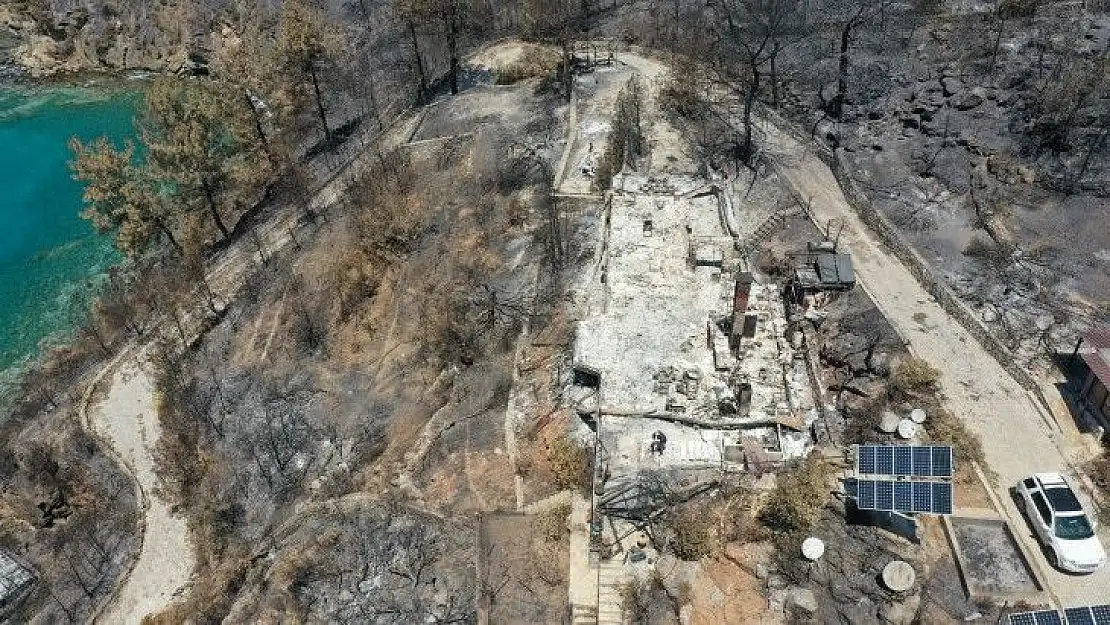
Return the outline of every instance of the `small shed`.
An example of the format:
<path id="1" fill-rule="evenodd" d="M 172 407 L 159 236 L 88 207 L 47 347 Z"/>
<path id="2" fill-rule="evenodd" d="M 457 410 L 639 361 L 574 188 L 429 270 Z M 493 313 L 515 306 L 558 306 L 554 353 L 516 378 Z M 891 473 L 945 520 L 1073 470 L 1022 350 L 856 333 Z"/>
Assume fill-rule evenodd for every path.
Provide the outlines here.
<path id="1" fill-rule="evenodd" d="M 1086 366 L 1086 371 L 1080 386 L 1079 398 L 1084 412 L 1094 418 L 1105 430 L 1110 431 L 1110 378 L 1110 326 L 1103 326 L 1082 334 L 1076 349 Z"/>
<path id="2" fill-rule="evenodd" d="M 846 291 L 852 289 L 855 283 L 854 266 L 850 255 L 829 251 L 811 251 L 795 255 L 794 286 L 803 293 L 812 293 L 826 291 Z"/>

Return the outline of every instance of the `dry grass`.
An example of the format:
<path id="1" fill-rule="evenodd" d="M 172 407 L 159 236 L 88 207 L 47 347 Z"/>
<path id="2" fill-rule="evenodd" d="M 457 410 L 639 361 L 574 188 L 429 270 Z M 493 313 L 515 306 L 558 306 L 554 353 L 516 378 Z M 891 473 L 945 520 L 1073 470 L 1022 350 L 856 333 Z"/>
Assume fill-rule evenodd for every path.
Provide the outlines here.
<path id="1" fill-rule="evenodd" d="M 902 361 L 895 368 L 890 377 L 891 390 L 898 394 L 909 397 L 935 394 L 938 389 L 939 372 L 926 361 L 919 358 L 910 358 Z"/>
<path id="2" fill-rule="evenodd" d="M 585 491 L 589 489 L 592 481 L 590 452 L 581 444 L 566 437 L 560 437 L 552 440 L 547 448 L 547 457 L 553 481 L 556 487 L 561 490 L 574 489 Z"/>
<path id="3" fill-rule="evenodd" d="M 532 520 L 532 528 L 546 541 L 552 543 L 561 542 L 569 536 L 569 529 L 568 522 L 571 510 L 570 502 L 564 502 L 551 507 L 535 515 Z"/>
<path id="4" fill-rule="evenodd" d="M 779 535 L 793 536 L 808 531 L 819 519 L 831 492 L 830 481 L 834 469 L 822 458 L 811 456 L 804 460 L 795 462 L 777 475 L 777 484 L 761 513 L 761 519 L 768 527 Z"/>
<path id="5" fill-rule="evenodd" d="M 708 556 L 715 550 L 714 520 L 711 515 L 703 514 L 692 508 L 685 508 L 682 512 L 671 519 L 669 525 L 673 535 L 670 541 L 669 546 L 676 556 L 683 560 L 696 561 Z"/>
<path id="6" fill-rule="evenodd" d="M 508 85 L 532 78 L 547 78 L 559 70 L 562 62 L 561 55 L 556 51 L 536 46 L 528 46 L 518 58 L 503 67 L 496 70 L 496 82 L 500 85 Z"/>

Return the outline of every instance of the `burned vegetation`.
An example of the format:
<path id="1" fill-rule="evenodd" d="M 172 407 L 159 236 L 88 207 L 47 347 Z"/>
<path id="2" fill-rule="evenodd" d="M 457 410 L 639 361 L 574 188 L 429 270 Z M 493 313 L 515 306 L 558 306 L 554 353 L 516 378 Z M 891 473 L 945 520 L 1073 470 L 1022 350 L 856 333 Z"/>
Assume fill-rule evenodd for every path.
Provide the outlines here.
<path id="1" fill-rule="evenodd" d="M 169 623 L 193 614 L 208 620 L 250 620 L 254 614 L 284 614 L 323 620 L 405 614 L 404 620 L 461 619 L 473 611 L 472 571 L 458 562 L 473 548 L 474 519 L 459 512 L 510 499 L 487 469 L 470 468 L 472 462 L 485 462 L 498 445 L 512 372 L 514 338 L 528 319 L 550 303 L 535 285 L 543 267 L 549 159 L 545 133 L 554 126 L 549 96 L 534 95 L 534 81 L 500 92 L 522 108 L 517 118 L 481 118 L 461 101 L 490 88 L 479 88 L 430 112 L 412 141 L 384 154 L 353 186 L 349 198 L 319 216 L 311 232 L 284 251 L 272 254 L 217 324 L 179 361 L 167 357 L 159 375 L 163 434 L 156 457 L 165 492 L 189 519 L 201 572 L 189 600 L 162 617 Z M 449 475 L 469 482 L 450 490 L 454 498 L 421 494 Z M 393 566 L 398 552 L 414 559 L 404 572 Z M 460 449 L 462 468 L 452 465 Z"/>

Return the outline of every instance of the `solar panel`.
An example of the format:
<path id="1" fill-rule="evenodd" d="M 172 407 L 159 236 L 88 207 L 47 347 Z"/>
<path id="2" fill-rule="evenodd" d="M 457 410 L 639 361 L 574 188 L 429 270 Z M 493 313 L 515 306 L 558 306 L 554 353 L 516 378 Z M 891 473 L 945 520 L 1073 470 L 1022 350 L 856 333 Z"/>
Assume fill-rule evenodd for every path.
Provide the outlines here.
<path id="1" fill-rule="evenodd" d="M 890 481 L 876 481 L 876 488 L 875 508 L 878 510 L 894 510 L 894 497 L 893 492 L 894 482 Z"/>
<path id="2" fill-rule="evenodd" d="M 875 509 L 875 482 L 868 480 L 859 481 L 858 488 L 858 500 L 857 498 L 858 507 L 862 509 Z"/>
<path id="3" fill-rule="evenodd" d="M 1058 612 L 1054 610 L 1043 610 L 1009 614 L 1008 618 L 1011 625 L 1063 625 L 1063 622 Z"/>
<path id="4" fill-rule="evenodd" d="M 931 474 L 933 448 L 930 446 L 916 446 L 912 448 L 913 474 L 918 475 L 930 476 Z"/>
<path id="5" fill-rule="evenodd" d="M 1110 604 L 1105 604 L 1101 605 L 1091 606 L 1091 611 L 1096 625 L 1110 625 Z"/>
<path id="6" fill-rule="evenodd" d="M 857 461 L 857 472 L 860 474 L 875 474 L 875 451 L 876 447 L 872 445 L 860 445 Z"/>
<path id="7" fill-rule="evenodd" d="M 914 482 L 883 480 L 845 480 L 845 490 L 849 497 L 855 497 L 858 509 L 865 510 L 893 511 L 937 514 L 953 514 L 953 493 L 951 484 L 944 482 Z"/>
<path id="8" fill-rule="evenodd" d="M 932 512 L 937 514 L 948 515 L 952 514 L 953 510 L 953 491 L 952 484 L 946 483 L 932 483 L 932 505 L 931 510 L 925 510 L 921 512 Z"/>
<path id="9" fill-rule="evenodd" d="M 1091 607 L 1085 606 L 1083 607 L 1075 607 L 1065 609 L 1065 617 L 1068 625 L 1095 625 L 1096 621 L 1092 613 Z"/>
<path id="10" fill-rule="evenodd" d="M 952 447 L 944 445 L 911 446 L 907 445 L 860 445 L 857 456 L 857 473 L 861 475 L 871 474 L 876 475 L 933 477 L 952 477 Z"/>
<path id="11" fill-rule="evenodd" d="M 883 475 L 894 475 L 893 447 L 889 446 L 877 446 L 875 454 L 876 469 L 875 473 Z"/>
<path id="12" fill-rule="evenodd" d="M 911 510 L 927 510 L 931 509 L 932 493 L 931 483 L 925 482 L 914 482 L 912 488 L 912 493 L 913 507 Z"/>
<path id="13" fill-rule="evenodd" d="M 894 482 L 894 510 L 903 511 L 909 511 L 913 509 L 912 496 L 912 484 L 909 482 Z"/>
<path id="14" fill-rule="evenodd" d="M 937 477 L 951 477 L 953 473 L 953 468 L 952 447 L 948 446 L 932 446 L 932 456 L 931 471 L 927 475 Z M 926 475 L 923 473 L 917 473 L 920 475 Z"/>
<path id="15" fill-rule="evenodd" d="M 913 448 L 908 446 L 899 446 L 893 448 L 893 470 L 891 475 L 913 475 L 913 465 L 912 456 Z"/>

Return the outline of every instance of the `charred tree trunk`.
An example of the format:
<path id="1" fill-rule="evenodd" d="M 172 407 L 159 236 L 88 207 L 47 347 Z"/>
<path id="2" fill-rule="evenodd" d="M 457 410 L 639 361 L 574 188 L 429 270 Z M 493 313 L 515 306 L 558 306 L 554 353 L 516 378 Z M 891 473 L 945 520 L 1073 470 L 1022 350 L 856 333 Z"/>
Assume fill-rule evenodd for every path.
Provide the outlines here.
<path id="1" fill-rule="evenodd" d="M 272 161 L 273 159 L 268 138 L 263 127 L 261 114 L 258 109 L 249 91 L 250 90 L 244 89 L 244 99 L 252 115 L 256 134 L 266 153 L 268 158 Z"/>
<path id="2" fill-rule="evenodd" d="M 780 104 L 780 94 L 776 63 L 778 53 L 781 52 L 781 45 L 777 40 L 773 44 L 773 49 L 769 61 L 770 76 L 772 95 L 772 103 L 775 108 L 778 108 Z"/>
<path id="3" fill-rule="evenodd" d="M 178 256 L 182 256 L 184 252 L 182 247 L 169 227 L 162 219 L 154 219 L 154 223 L 157 230 L 163 234 L 166 238 Z"/>
<path id="4" fill-rule="evenodd" d="M 207 180 L 201 183 L 205 196 L 209 211 L 214 223 L 225 240 L 229 238 L 230 234 L 220 215 L 211 184 Z"/>
<path id="5" fill-rule="evenodd" d="M 424 64 L 414 23 L 410 20 L 407 24 L 407 28 L 414 54 L 414 60 L 418 76 L 419 88 L 418 99 L 421 103 L 426 99 L 428 92 L 428 83 L 426 71 Z"/>
<path id="6" fill-rule="evenodd" d="M 839 122 L 842 119 L 843 107 L 847 87 L 849 64 L 849 58 L 848 53 L 851 40 L 851 31 L 854 25 L 854 20 L 849 20 L 845 25 L 841 33 L 838 71 L 837 92 L 832 104 L 832 114 Z"/>
<path id="7" fill-rule="evenodd" d="M 449 71 L 451 94 L 456 96 L 459 92 L 459 77 L 458 34 L 458 25 L 457 6 L 452 1 L 447 14 L 447 24 L 448 46 L 450 58 L 450 67 Z"/>
<path id="8" fill-rule="evenodd" d="M 1093 154 L 1101 150 L 1101 146 L 1106 142 L 1110 127 L 1103 127 L 1101 131 L 1090 144 L 1079 169 L 1076 173 L 1070 185 L 1072 192 L 1081 183 L 1090 165 Z"/>
<path id="9" fill-rule="evenodd" d="M 317 110 L 325 135 L 325 139 L 330 139 L 331 135 L 331 130 L 329 126 L 323 101 L 318 79 L 317 71 L 314 63 L 310 62 L 308 68 L 308 72 L 310 76 L 314 91 Z"/>
<path id="10" fill-rule="evenodd" d="M 753 145 L 752 114 L 756 97 L 760 86 L 761 76 L 757 65 L 753 63 L 751 70 L 752 78 L 745 98 L 744 111 L 744 129 L 745 137 L 743 147 L 743 158 L 746 163 L 750 163 L 753 150 Z"/>

